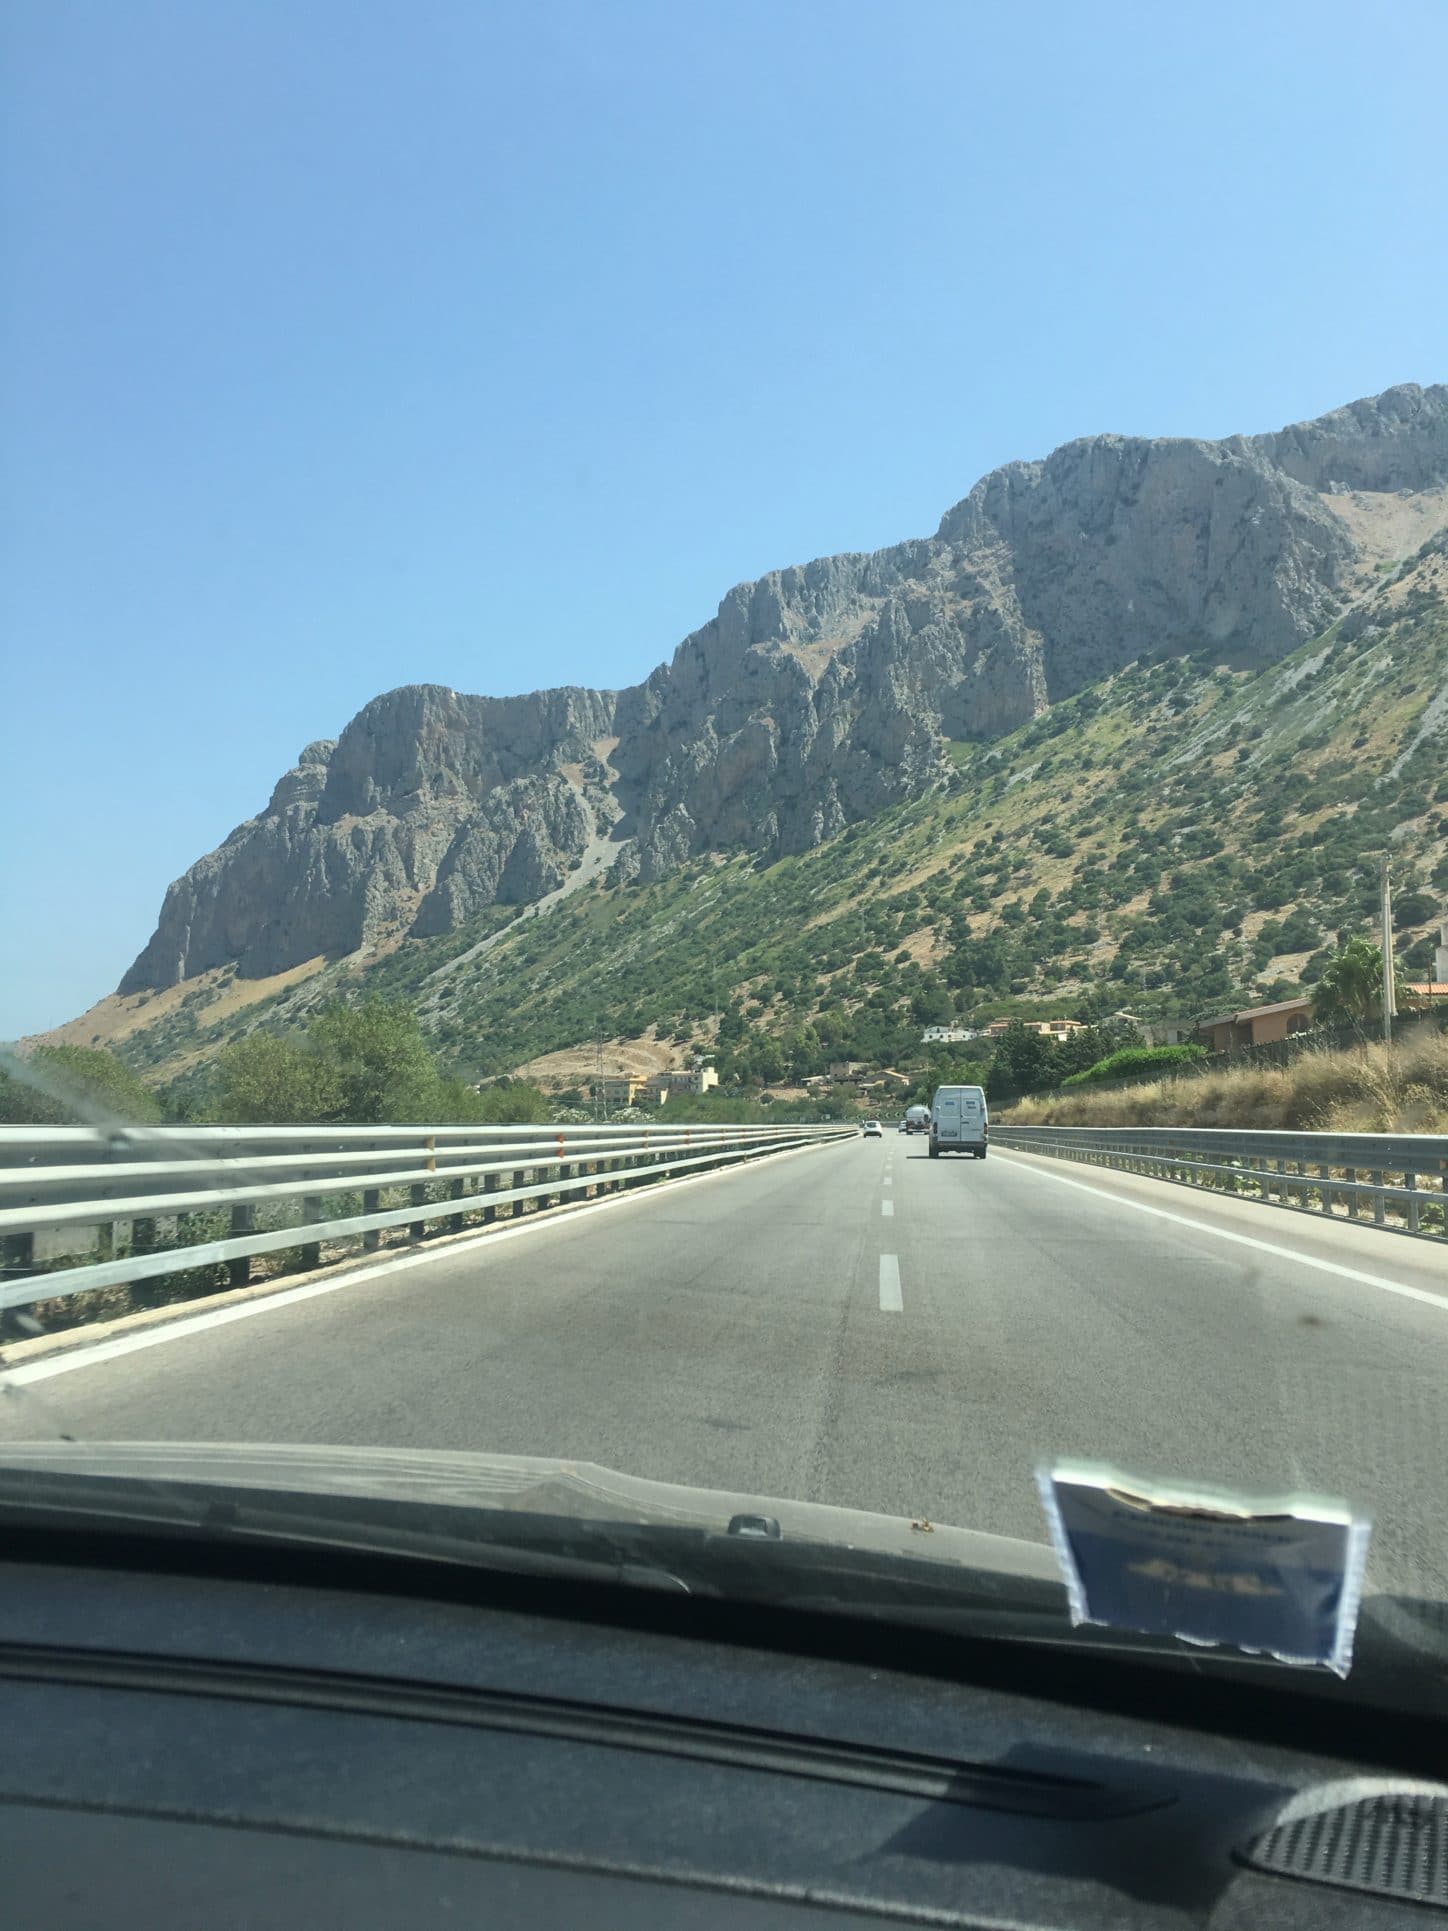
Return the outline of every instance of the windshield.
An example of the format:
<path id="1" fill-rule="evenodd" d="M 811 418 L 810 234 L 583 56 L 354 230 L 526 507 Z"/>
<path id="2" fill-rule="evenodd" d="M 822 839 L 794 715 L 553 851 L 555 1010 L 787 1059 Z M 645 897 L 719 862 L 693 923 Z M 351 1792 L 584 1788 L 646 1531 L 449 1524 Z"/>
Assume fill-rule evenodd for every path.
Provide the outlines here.
<path id="1" fill-rule="evenodd" d="M 1197 20 L 863 5 L 357 8 L 130 8 L 13 6 L 5 94 L 8 888 L 0 1003 L 0 1431 L 10 1448 L 80 1444 L 93 1478 L 128 1445 L 416 1452 L 412 1464 L 294 1463 L 293 1481 L 427 1496 L 439 1455 L 550 1464 L 542 1489 L 483 1474 L 516 1513 L 552 1501 L 588 1515 L 868 1548 L 926 1602 L 928 1563 L 1002 1564 L 947 1528 L 1030 1546 L 1021 1575 L 1061 1577 L 1060 1610 L 1150 1633 L 1162 1598 L 1276 1589 L 1223 1552 L 1153 1544 L 1126 1595 L 1095 1596 L 1052 1472 L 1104 1469 L 1092 1494 L 1182 1526 L 1244 1512 L 1311 1524 L 1341 1620 L 1360 1588 L 1432 1671 L 1448 1562 L 1448 409 L 1443 210 L 1412 187 L 1438 178 L 1445 20 L 1405 4 L 1242 36 Z M 1393 138 L 1331 165 L 1322 130 L 1369 121 L 1390 70 Z M 284 1481 L 277 1459 L 234 1465 L 236 1485 Z M 1243 1628 L 1178 1609 L 1168 1636 Z"/>

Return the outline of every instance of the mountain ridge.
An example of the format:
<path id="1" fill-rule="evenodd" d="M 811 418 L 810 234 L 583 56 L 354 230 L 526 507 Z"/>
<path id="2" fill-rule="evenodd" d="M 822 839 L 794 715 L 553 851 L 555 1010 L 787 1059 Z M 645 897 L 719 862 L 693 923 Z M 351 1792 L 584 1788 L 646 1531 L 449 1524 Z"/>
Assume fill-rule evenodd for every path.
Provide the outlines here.
<path id="1" fill-rule="evenodd" d="M 613 1071 L 643 1048 L 661 1066 L 692 1050 L 712 1050 L 725 1082 L 776 1083 L 850 1060 L 960 1072 L 962 1048 L 922 1046 L 923 1025 L 977 1026 L 1000 1014 L 1096 1018 L 1122 1007 L 1177 1022 L 1310 989 L 1336 945 L 1376 929 L 1380 860 L 1391 854 L 1403 979 L 1429 972 L 1448 893 L 1448 529 L 1438 530 L 1397 563 L 1371 565 L 1345 616 L 1283 658 L 1253 670 L 1220 664 L 1214 652 L 1142 658 L 997 740 L 955 745 L 949 778 L 794 857 L 704 853 L 653 883 L 610 881 L 608 836 L 554 894 L 530 906 L 487 906 L 455 930 L 334 961 L 319 955 L 279 975 L 247 982 L 229 965 L 164 990 L 112 996 L 50 1038 L 81 1046 L 110 1044 L 139 1072 L 172 1088 L 172 1103 L 206 1112 L 212 1064 L 229 1043 L 254 1029 L 293 1032 L 332 999 L 403 998 L 444 1060 L 473 1078 L 514 1072 L 549 1054 Z"/>
<path id="2" fill-rule="evenodd" d="M 573 686 L 501 699 L 412 684 L 373 698 L 334 740 L 317 740 L 275 785 L 268 805 L 171 886 L 153 936 L 121 981 L 121 994 L 158 990 L 224 967 L 260 980 L 314 959 L 377 956 L 404 939 L 445 936 L 494 909 L 543 901 L 606 854 L 612 881 L 654 883 L 705 853 L 749 852 L 762 860 L 809 851 L 876 813 L 949 783 L 957 745 L 998 738 L 1148 653 L 1209 649 L 1246 668 L 1277 661 L 1341 616 L 1364 585 L 1362 535 L 1332 504 L 1350 492 L 1369 520 L 1379 498 L 1448 492 L 1448 387 L 1407 384 L 1264 436 L 1208 441 L 1097 436 L 1069 442 L 1042 460 L 998 467 L 941 517 L 935 536 L 777 570 L 728 591 L 715 614 L 640 683 L 615 692 Z"/>

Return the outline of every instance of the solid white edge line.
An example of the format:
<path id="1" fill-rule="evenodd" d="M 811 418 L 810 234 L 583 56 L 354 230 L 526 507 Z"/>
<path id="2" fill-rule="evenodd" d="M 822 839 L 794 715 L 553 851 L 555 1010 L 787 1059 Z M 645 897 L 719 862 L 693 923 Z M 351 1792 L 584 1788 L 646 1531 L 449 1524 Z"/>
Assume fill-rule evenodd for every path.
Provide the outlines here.
<path id="1" fill-rule="evenodd" d="M 903 1299 L 898 1260 L 894 1254 L 882 1254 L 879 1261 L 879 1304 L 881 1311 L 894 1312 L 903 1311 Z"/>
<path id="2" fill-rule="evenodd" d="M 883 1217 L 892 1217 L 894 1213 L 894 1205 L 893 1200 L 888 1200 L 881 1201 L 881 1212 Z"/>
<path id="3" fill-rule="evenodd" d="M 687 1186 L 732 1178 L 739 1172 L 843 1142 L 823 1141 L 784 1149 L 720 1170 L 680 1177 L 657 1186 L 596 1201 L 564 1213 L 547 1214 L 519 1226 L 497 1227 L 428 1251 L 409 1253 L 318 1282 L 304 1283 L 251 1301 L 178 1319 L 152 1329 L 0 1370 L 0 1387 L 21 1386 L 108 1361 L 436 1261 L 494 1247 L 506 1241 L 562 1227 L 592 1214 L 629 1205 L 640 1205 Z"/>
<path id="4" fill-rule="evenodd" d="M 1310 1256 L 1280 1244 L 1222 1228 L 1166 1208 L 1155 1206 L 1032 1163 L 1027 1170 L 1103 1200 L 1316 1270 L 1448 1311 L 1448 1297 L 1341 1264 Z M 1024 1151 L 997 1146 L 995 1152 L 1011 1157 Z"/>

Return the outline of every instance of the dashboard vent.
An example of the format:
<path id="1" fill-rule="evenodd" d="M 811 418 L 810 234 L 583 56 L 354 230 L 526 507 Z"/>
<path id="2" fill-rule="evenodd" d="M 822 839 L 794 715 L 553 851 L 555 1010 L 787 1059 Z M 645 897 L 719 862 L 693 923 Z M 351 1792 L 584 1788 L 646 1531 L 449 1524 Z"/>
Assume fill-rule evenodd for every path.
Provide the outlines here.
<path id="1" fill-rule="evenodd" d="M 1393 1784 L 1361 1780 L 1302 1794 L 1242 1854 L 1242 1862 L 1279 1876 L 1324 1883 L 1380 1896 L 1448 1909 L 1448 1791 L 1437 1785 Z"/>

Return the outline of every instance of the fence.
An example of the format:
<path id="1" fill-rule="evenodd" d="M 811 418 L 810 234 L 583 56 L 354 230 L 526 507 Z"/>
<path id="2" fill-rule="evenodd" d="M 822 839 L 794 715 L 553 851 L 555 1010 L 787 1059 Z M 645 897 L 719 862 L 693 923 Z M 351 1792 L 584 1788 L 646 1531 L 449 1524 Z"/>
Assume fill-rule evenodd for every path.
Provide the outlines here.
<path id="1" fill-rule="evenodd" d="M 1448 1136 L 1315 1133 L 1194 1128 L 1113 1128 L 992 1125 L 991 1140 L 996 1146 L 1141 1173 L 1191 1186 L 1207 1187 L 1340 1220 L 1361 1221 L 1387 1230 L 1443 1240 L 1448 1234 L 1444 1213 L 1448 1205 Z"/>
<path id="2" fill-rule="evenodd" d="M 105 1314 L 252 1283 L 254 1262 L 266 1258 L 273 1273 L 311 1269 L 352 1252 L 374 1253 L 385 1239 L 423 1240 L 430 1232 L 456 1233 L 561 1203 L 639 1187 L 667 1176 L 731 1165 L 797 1146 L 856 1136 L 847 1126 L 741 1126 L 712 1124 L 683 1126 L 453 1127 L 180 1127 L 176 1128 L 0 1127 L 0 1234 L 5 1246 L 0 1311 L 86 1294 L 125 1289 L 124 1307 L 101 1307 Z"/>

